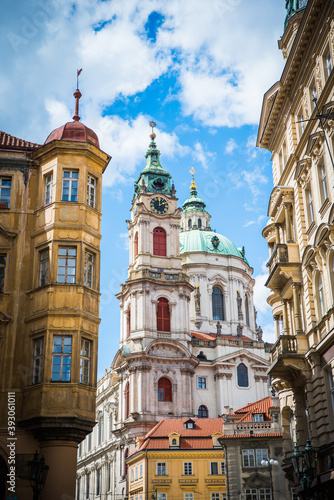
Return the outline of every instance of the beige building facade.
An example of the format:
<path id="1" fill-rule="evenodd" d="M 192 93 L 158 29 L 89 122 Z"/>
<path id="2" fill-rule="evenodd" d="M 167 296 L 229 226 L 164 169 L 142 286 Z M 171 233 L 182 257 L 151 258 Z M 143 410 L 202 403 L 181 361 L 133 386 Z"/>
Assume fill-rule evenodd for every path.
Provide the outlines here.
<path id="1" fill-rule="evenodd" d="M 274 186 L 270 197 L 268 211 L 269 220 L 263 232 L 270 250 L 267 286 L 271 291 L 268 301 L 272 308 L 276 329 L 276 343 L 271 352 L 271 365 L 269 371 L 279 395 L 283 420 L 285 451 L 291 451 L 296 442 L 303 452 L 307 439 L 318 449 L 317 469 L 308 475 L 309 482 L 293 476 L 291 462 L 286 462 L 286 473 L 294 483 L 301 498 L 333 498 L 334 458 L 334 307 L 334 168 L 334 124 L 333 120 L 334 92 L 334 2 L 317 0 L 306 2 L 286 2 L 287 14 L 284 33 L 279 42 L 285 61 L 285 66 L 280 80 L 273 85 L 264 96 L 257 145 L 271 150 Z"/>
<path id="2" fill-rule="evenodd" d="M 99 282 L 102 175 L 111 158 L 99 149 L 98 136 L 79 121 L 78 104 L 81 93 L 77 90 L 75 94 L 77 106 L 74 121 L 52 132 L 42 146 L 23 141 L 0 131 L 0 285 L 0 412 L 0 449 L 2 478 L 9 472 L 10 464 L 15 468 L 17 498 L 32 499 L 32 490 L 29 484 L 27 464 L 36 450 L 44 457 L 49 469 L 42 498 L 52 499 L 74 498 L 77 445 L 95 425 L 95 411 L 99 309 Z M 8 434 L 8 397 L 15 407 L 14 434 Z M 15 463 L 11 462 L 7 437 L 15 437 Z M 1 493 L 3 499 L 10 486 L 7 482 Z"/>

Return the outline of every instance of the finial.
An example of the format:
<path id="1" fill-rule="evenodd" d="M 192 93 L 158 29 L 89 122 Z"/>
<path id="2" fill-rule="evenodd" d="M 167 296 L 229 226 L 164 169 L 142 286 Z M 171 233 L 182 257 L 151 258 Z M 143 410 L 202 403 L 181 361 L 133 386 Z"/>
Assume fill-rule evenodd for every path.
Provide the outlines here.
<path id="1" fill-rule="evenodd" d="M 154 128 L 156 127 L 156 123 L 153 121 L 152 120 L 149 124 L 152 129 L 152 134 L 151 132 L 150 137 L 152 140 L 155 139 L 156 135 L 154 132 Z"/>
<path id="2" fill-rule="evenodd" d="M 194 180 L 194 175 L 196 172 L 194 168 L 192 166 L 191 169 L 189 171 L 192 175 L 192 179 L 190 189 L 193 190 L 197 190 L 197 187 Z"/>
<path id="3" fill-rule="evenodd" d="M 80 99 L 82 95 L 78 88 L 78 78 L 82 71 L 82 69 L 78 70 L 77 71 L 77 88 L 73 95 L 74 95 L 76 101 L 75 104 L 75 116 L 74 114 L 73 119 L 74 121 L 78 121 L 80 120 L 79 111 L 79 99 Z"/>

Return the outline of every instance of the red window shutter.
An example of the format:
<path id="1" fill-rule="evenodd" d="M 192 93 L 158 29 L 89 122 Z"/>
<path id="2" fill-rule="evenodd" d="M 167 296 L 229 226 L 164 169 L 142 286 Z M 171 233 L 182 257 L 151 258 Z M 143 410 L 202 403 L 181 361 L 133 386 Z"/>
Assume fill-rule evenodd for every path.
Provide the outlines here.
<path id="1" fill-rule="evenodd" d="M 159 298 L 158 300 L 157 315 L 157 330 L 160 331 L 165 331 L 170 332 L 170 319 L 169 304 L 167 299 L 165 298 Z"/>
<path id="2" fill-rule="evenodd" d="M 163 228 L 156 227 L 153 231 L 153 255 L 162 256 L 166 256 L 166 233 Z"/>

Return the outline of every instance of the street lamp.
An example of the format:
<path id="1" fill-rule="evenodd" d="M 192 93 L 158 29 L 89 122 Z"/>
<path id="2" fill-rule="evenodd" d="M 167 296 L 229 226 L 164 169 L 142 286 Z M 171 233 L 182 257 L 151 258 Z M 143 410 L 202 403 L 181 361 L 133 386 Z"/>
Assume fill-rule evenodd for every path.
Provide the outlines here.
<path id="1" fill-rule="evenodd" d="M 290 456 L 296 477 L 297 477 L 298 481 L 304 490 L 306 495 L 308 494 L 308 490 L 311 488 L 312 482 L 316 474 L 317 456 L 317 449 L 311 445 L 311 441 L 308 437 L 305 447 L 303 451 L 299 451 L 299 445 L 295 444 L 294 450 Z"/>
<path id="2" fill-rule="evenodd" d="M 274 465 L 278 465 L 278 461 L 276 459 L 268 457 L 269 458 L 264 459 L 261 461 L 261 465 L 268 468 L 270 477 L 270 484 L 271 496 L 271 500 L 274 500 L 273 480 L 272 477 L 272 468 Z"/>
<path id="3" fill-rule="evenodd" d="M 44 486 L 46 481 L 47 473 L 48 475 L 49 466 L 45 464 L 44 455 L 40 459 L 37 451 L 36 451 L 32 460 L 28 462 L 28 472 L 30 484 L 33 490 L 33 500 L 39 500 L 40 493 Z"/>

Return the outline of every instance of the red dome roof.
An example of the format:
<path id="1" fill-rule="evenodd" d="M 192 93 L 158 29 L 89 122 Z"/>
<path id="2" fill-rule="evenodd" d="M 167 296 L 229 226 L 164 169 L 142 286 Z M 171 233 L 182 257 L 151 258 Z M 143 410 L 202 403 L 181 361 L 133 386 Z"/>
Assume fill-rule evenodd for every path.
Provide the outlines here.
<path id="1" fill-rule="evenodd" d="M 54 140 L 61 140 L 70 141 L 85 142 L 93 145 L 99 148 L 99 143 L 98 138 L 94 131 L 90 129 L 80 122 L 79 111 L 79 100 L 82 96 L 78 88 L 74 93 L 75 101 L 75 114 L 73 117 L 74 122 L 69 122 L 62 126 L 54 130 L 47 138 L 44 144 L 48 144 Z M 81 69 L 78 73 L 78 77 L 81 72 Z"/>
<path id="2" fill-rule="evenodd" d="M 81 142 L 86 142 L 95 146 L 99 149 L 99 141 L 97 136 L 94 131 L 85 126 L 84 124 L 78 121 L 72 121 L 74 122 L 69 122 L 62 126 L 56 129 L 50 133 L 45 142 L 47 144 L 54 140 L 76 141 Z"/>

